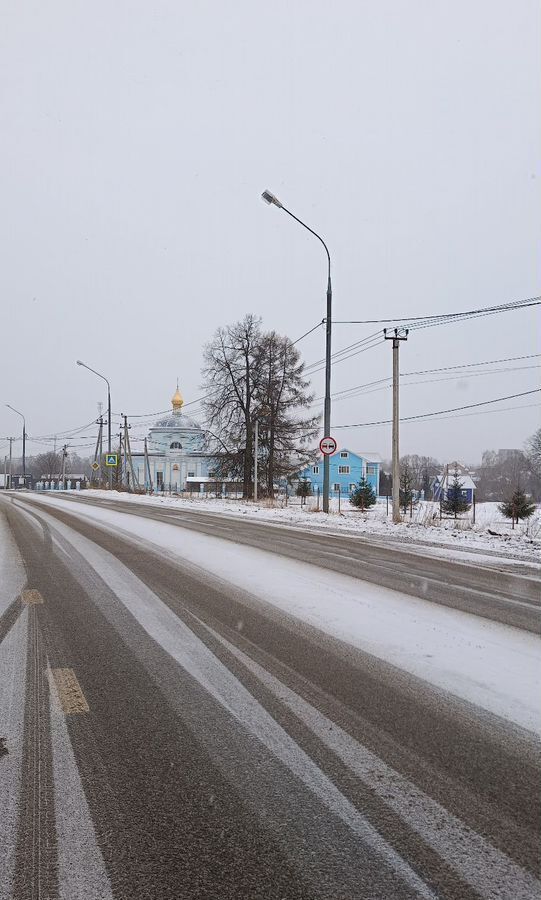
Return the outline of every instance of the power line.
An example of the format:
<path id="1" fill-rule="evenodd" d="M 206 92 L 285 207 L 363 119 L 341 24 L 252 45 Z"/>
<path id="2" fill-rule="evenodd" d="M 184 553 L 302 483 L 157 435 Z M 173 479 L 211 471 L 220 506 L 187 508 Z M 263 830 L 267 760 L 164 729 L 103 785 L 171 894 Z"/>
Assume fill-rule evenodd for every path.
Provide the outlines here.
<path id="1" fill-rule="evenodd" d="M 334 321 L 334 324 L 374 324 L 404 321 L 411 324 L 410 330 L 436 326 L 462 320 L 496 314 L 502 312 L 541 304 L 541 298 L 532 298 L 528 300 L 515 301 L 497 306 L 482 308 L 460 313 L 452 313 L 435 316 L 374 320 L 366 320 Z M 379 331 L 367 336 L 367 337 L 345 347 L 333 355 L 333 364 L 344 361 L 384 342 Z M 321 359 L 305 367 L 305 373 L 314 375 L 323 370 L 324 359 Z"/>
<path id="2" fill-rule="evenodd" d="M 486 401 L 428 413 L 419 414 L 402 418 L 399 420 L 403 422 L 427 418 L 448 413 L 452 413 L 468 409 L 476 408 L 487 405 L 541 392 L 541 387 L 531 390 Z M 382 420 L 373 422 L 348 424 L 344 425 L 334 425 L 333 428 L 336 429 L 359 427 L 364 427 L 390 424 L 393 420 Z"/>
<path id="3" fill-rule="evenodd" d="M 318 328 L 325 324 L 325 319 L 323 319 L 308 331 L 292 342 L 292 345 L 295 345 L 315 331 Z"/>
<path id="4" fill-rule="evenodd" d="M 511 310 L 529 307 L 541 304 L 541 297 L 534 297 L 523 300 L 511 301 L 503 304 L 466 311 L 454 313 L 447 313 L 428 316 L 392 317 L 384 319 L 358 320 L 333 320 L 333 324 L 386 324 L 398 322 L 414 323 L 417 322 L 447 320 L 472 316 L 480 314 L 494 314 Z"/>
<path id="5" fill-rule="evenodd" d="M 460 370 L 494 364 L 515 361 L 519 361 L 541 357 L 541 354 L 529 354 L 514 357 L 497 359 L 451 366 L 445 366 L 427 370 L 420 370 L 400 374 L 403 378 L 426 374 L 433 374 L 441 372 Z M 334 393 L 332 398 L 339 398 L 345 394 L 350 394 L 351 398 L 356 395 L 352 392 L 379 385 L 384 385 L 392 380 L 392 376 L 388 376 L 370 382 L 360 384 Z M 481 374 L 492 374 L 510 372 L 531 368 L 537 368 L 537 366 L 528 367 L 509 367 L 498 370 L 494 370 Z M 311 406 L 315 405 L 324 398 L 320 397 L 315 399 Z M 429 381 L 435 382 L 446 379 L 430 379 Z"/>
<path id="6" fill-rule="evenodd" d="M 390 378 L 380 379 L 380 382 L 369 383 L 339 393 L 346 396 L 332 395 L 336 398 L 336 402 L 346 399 L 352 399 L 358 396 L 365 396 L 375 392 L 386 390 L 391 386 L 387 383 L 393 380 Z M 517 372 L 540 368 L 539 364 L 534 366 L 509 367 L 478 372 L 466 373 L 469 379 L 490 375 Z M 405 382 L 404 387 L 415 386 L 425 384 L 433 384 L 451 381 L 457 381 L 464 377 L 464 374 L 456 373 L 447 377 L 425 379 L 413 382 Z M 322 398 L 318 398 L 311 406 L 318 402 Z M 380 383 L 383 386 L 377 387 L 373 386 Z M 364 390 L 368 387 L 372 387 L 372 390 Z"/>

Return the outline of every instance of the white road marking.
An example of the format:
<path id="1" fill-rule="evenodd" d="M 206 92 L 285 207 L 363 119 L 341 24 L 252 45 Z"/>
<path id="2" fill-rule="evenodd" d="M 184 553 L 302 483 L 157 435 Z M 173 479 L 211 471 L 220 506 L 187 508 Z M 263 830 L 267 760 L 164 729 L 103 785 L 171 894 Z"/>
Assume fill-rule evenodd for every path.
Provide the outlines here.
<path id="1" fill-rule="evenodd" d="M 541 642 L 537 635 L 465 612 L 430 602 L 276 554 L 143 517 L 72 503 L 69 513 L 107 532 L 119 533 L 162 554 L 171 554 L 184 565 L 192 565 L 235 586 L 299 619 L 470 703 L 533 732 L 541 734 L 541 711 L 538 699 L 541 689 Z M 57 498 L 40 499 L 42 509 L 49 504 L 66 510 L 66 504 Z"/>
<path id="2" fill-rule="evenodd" d="M 512 897 L 516 900 L 530 900 L 541 892 L 540 882 L 491 845 L 481 836 L 361 744 L 336 724 L 210 627 L 200 623 L 237 658 L 331 750 L 389 807 L 451 866 L 481 897 L 494 900 Z"/>
<path id="3" fill-rule="evenodd" d="M 80 552 L 150 636 L 249 732 L 253 734 L 269 750 L 333 813 L 391 870 L 422 898 L 436 900 L 435 895 L 410 866 L 335 786 L 313 761 L 261 705 L 235 676 L 185 624 L 171 611 L 167 605 L 125 566 L 111 554 L 57 520 L 51 526 L 60 532 L 76 550 Z"/>
<path id="4" fill-rule="evenodd" d="M 113 900 L 113 894 L 102 855 L 98 845 L 89 808 L 82 785 L 70 739 L 65 716 L 60 701 L 52 671 L 48 669 L 50 692 L 51 737 L 53 754 L 53 776 L 54 782 L 58 861 L 59 869 L 58 875 L 60 900 Z"/>

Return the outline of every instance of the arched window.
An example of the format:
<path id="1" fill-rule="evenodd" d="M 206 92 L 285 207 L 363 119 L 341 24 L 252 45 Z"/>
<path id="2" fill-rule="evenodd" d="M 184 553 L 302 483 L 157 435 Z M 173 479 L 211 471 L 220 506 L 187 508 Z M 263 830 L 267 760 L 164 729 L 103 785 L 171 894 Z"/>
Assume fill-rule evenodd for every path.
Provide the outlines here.
<path id="1" fill-rule="evenodd" d="M 175 442 L 177 441 L 170 443 L 170 449 L 175 450 L 183 449 L 182 448 L 182 444 L 179 442 Z"/>

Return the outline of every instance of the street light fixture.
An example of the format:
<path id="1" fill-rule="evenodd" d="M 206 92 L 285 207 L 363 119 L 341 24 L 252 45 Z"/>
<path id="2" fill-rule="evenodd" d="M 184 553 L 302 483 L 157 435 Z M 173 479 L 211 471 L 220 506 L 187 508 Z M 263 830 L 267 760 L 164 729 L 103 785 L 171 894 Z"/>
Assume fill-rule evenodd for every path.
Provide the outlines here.
<path id="1" fill-rule="evenodd" d="M 26 488 L 26 478 L 25 480 L 26 472 L 25 461 L 26 439 L 25 418 L 23 414 L 10 405 L 9 403 L 4 404 L 23 419 L 22 442 L 22 460 L 23 474 L 24 484 Z M 10 482 L 10 488 L 11 486 L 11 480 Z"/>
<path id="2" fill-rule="evenodd" d="M 321 236 L 302 221 L 283 205 L 276 196 L 266 189 L 260 197 L 269 205 L 273 205 L 281 209 L 318 239 L 325 249 L 328 262 L 327 300 L 326 325 L 325 387 L 324 408 L 324 437 L 330 437 L 331 415 L 331 347 L 332 325 L 332 295 L 331 272 L 331 260 L 328 248 Z M 330 474 L 330 461 L 329 456 L 325 454 L 323 462 L 324 469 L 323 486 L 323 512 L 328 513 L 329 509 Z"/>
<path id="3" fill-rule="evenodd" d="M 108 405 L 108 454 L 111 454 L 111 399 L 110 384 L 107 378 L 80 360 L 76 360 L 77 365 L 84 367 L 105 381 L 107 385 Z M 112 467 L 109 467 L 109 489 L 112 490 Z"/>

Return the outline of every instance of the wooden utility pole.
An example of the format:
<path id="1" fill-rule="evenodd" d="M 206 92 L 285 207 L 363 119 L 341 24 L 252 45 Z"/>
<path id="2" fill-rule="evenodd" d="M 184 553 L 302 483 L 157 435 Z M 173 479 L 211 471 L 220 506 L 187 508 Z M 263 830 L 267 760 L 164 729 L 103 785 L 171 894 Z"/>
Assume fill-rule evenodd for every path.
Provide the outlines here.
<path id="1" fill-rule="evenodd" d="M 400 523 L 400 467 L 399 444 L 399 351 L 400 341 L 407 340 L 409 329 L 395 328 L 388 334 L 388 329 L 384 329 L 384 339 L 392 340 L 393 358 L 393 409 L 392 432 L 392 511 L 393 523 Z"/>
<path id="2" fill-rule="evenodd" d="M 124 422 L 124 455 L 126 475 L 127 484 L 130 491 L 135 490 L 136 485 L 138 486 L 134 471 L 129 436 L 129 430 L 132 425 L 128 425 L 127 416 L 123 414 Z M 130 473 L 131 475 L 131 482 L 130 479 Z"/>
<path id="3" fill-rule="evenodd" d="M 9 488 L 12 489 L 12 446 L 14 438 L 9 436 L 7 439 L 9 442 Z M 4 481 L 4 487 L 6 484 Z"/>
<path id="4" fill-rule="evenodd" d="M 94 456 L 93 464 L 99 464 L 99 470 L 92 469 L 92 473 L 90 481 L 91 485 L 98 470 L 100 475 L 98 477 L 100 485 L 102 478 L 102 457 L 101 452 L 102 442 L 103 420 L 101 415 L 98 420 L 99 428 Z"/>
<path id="5" fill-rule="evenodd" d="M 65 475 L 66 459 L 68 454 L 67 451 L 67 445 L 64 445 L 62 449 L 62 473 L 61 477 L 62 481 L 62 488 L 64 491 L 66 486 L 65 481 Z"/>
<path id="6" fill-rule="evenodd" d="M 153 485 L 151 475 L 147 444 L 147 437 L 144 440 L 144 454 L 145 466 L 148 479 L 148 484 L 151 495 L 153 492 Z"/>

